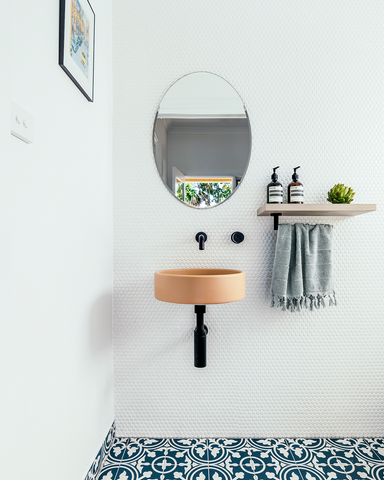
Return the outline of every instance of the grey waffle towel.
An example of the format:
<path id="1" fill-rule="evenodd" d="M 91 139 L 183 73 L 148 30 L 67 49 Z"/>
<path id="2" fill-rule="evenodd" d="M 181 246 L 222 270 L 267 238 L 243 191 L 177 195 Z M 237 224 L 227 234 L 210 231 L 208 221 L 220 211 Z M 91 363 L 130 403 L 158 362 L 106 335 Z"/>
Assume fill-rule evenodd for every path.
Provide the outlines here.
<path id="1" fill-rule="evenodd" d="M 271 307 L 282 308 L 282 310 L 299 311 L 303 308 L 318 308 L 326 306 L 326 302 L 330 305 L 336 305 L 336 301 L 333 282 L 331 257 L 332 249 L 333 225 L 279 224 L 273 272 L 271 294 Z"/>

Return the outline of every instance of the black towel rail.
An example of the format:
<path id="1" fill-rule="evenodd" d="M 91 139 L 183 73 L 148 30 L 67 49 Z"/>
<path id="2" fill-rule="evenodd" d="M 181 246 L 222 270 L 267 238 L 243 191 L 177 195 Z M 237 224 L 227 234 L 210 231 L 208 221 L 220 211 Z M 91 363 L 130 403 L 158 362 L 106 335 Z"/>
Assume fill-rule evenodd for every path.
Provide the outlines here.
<path id="1" fill-rule="evenodd" d="M 278 230 L 279 220 L 279 216 L 283 215 L 281 214 L 283 213 L 272 213 L 269 215 L 274 217 L 274 230 Z"/>

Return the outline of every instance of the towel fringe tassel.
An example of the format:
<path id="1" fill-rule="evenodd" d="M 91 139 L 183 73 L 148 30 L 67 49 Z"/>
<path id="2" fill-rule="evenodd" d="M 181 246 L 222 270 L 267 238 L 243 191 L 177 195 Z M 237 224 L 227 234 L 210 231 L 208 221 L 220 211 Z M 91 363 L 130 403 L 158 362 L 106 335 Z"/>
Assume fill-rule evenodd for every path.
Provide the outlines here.
<path id="1" fill-rule="evenodd" d="M 273 308 L 280 309 L 283 311 L 288 311 L 293 312 L 297 311 L 299 312 L 305 309 L 309 309 L 311 312 L 315 309 L 325 308 L 327 306 L 335 306 L 337 305 L 335 293 L 334 292 L 331 294 L 303 295 L 296 297 L 289 297 L 273 294 L 271 296 L 270 306 Z"/>

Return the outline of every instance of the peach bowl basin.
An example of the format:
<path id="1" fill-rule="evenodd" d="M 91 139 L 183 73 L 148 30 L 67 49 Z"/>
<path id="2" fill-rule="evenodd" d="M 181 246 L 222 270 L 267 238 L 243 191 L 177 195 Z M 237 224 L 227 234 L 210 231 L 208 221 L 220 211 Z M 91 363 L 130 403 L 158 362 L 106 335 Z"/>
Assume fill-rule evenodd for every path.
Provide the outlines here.
<path id="1" fill-rule="evenodd" d="M 157 271 L 154 277 L 154 291 L 156 299 L 164 302 L 180 304 L 189 304 L 200 305 L 229 303 L 241 300 L 245 297 L 245 287 L 246 285 L 245 274 L 242 270 L 222 269 L 174 269 Z"/>

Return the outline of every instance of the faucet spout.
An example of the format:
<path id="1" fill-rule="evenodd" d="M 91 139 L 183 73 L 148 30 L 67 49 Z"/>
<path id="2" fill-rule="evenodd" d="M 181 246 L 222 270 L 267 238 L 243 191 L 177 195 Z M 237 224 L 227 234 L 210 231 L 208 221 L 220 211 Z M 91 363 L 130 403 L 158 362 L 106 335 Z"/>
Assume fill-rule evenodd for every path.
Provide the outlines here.
<path id="1" fill-rule="evenodd" d="M 207 236 L 204 232 L 201 232 L 197 233 L 195 238 L 196 240 L 199 244 L 199 250 L 204 250 L 205 248 L 205 243 L 207 240 Z"/>

